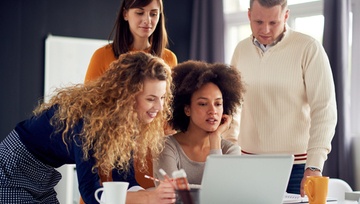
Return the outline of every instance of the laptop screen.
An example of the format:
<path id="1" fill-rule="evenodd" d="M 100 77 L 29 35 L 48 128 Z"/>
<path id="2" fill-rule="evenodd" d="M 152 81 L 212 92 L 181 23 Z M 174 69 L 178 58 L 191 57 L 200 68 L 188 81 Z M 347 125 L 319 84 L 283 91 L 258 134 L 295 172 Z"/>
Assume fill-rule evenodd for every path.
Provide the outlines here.
<path id="1" fill-rule="evenodd" d="M 255 203 L 278 204 L 282 203 L 290 175 L 294 159 L 293 155 L 209 155 L 206 162 L 201 186 L 200 197 L 200 204 L 223 203 L 229 204 L 236 203 Z"/>

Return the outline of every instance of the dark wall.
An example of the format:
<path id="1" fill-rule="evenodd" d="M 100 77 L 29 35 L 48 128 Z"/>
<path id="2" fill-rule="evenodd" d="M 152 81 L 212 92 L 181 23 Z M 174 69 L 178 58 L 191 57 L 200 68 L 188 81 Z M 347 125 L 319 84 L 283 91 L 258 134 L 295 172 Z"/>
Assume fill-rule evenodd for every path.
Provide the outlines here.
<path id="1" fill-rule="evenodd" d="M 164 0 L 164 12 L 166 16 L 166 25 L 169 37 L 169 44 L 170 48 L 177 56 L 178 62 L 182 62 L 190 59 L 190 41 L 192 21 L 192 8 L 193 0 Z"/>
<path id="2" fill-rule="evenodd" d="M 90 38 L 101 39 L 107 39 L 112 29 L 120 4 L 119 0 L 29 0 L 2 0 L 0 3 L 0 42 L 1 46 L 0 63 L 0 135 L 0 141 L 12 130 L 16 123 L 29 117 L 33 109 L 37 104 L 38 100 L 43 96 L 44 82 L 44 54 L 45 40 L 48 34 L 59 36 Z M 179 63 L 189 58 L 190 42 L 190 30 L 191 22 L 192 0 L 184 0 L 178 1 L 168 0 L 164 0 L 164 4 L 166 20 L 170 43 L 170 49 L 177 55 Z"/>

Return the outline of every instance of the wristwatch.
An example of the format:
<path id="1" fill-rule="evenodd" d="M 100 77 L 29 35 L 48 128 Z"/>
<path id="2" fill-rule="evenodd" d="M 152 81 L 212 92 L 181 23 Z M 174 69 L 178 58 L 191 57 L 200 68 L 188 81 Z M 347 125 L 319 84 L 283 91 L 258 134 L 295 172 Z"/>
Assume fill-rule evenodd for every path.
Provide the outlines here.
<path id="1" fill-rule="evenodd" d="M 310 169 L 312 171 L 317 171 L 321 172 L 322 171 L 318 168 L 314 167 L 307 167 L 307 169 Z"/>

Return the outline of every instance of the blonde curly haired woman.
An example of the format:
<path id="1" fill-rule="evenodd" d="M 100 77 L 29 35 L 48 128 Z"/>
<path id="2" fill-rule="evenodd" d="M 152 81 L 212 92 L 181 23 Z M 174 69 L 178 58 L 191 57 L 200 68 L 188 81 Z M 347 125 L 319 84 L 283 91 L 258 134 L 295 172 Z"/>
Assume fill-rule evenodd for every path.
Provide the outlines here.
<path id="1" fill-rule="evenodd" d="M 135 179 L 133 162 L 134 158 L 145 168 L 147 151 L 151 151 L 152 155 L 158 155 L 163 149 L 164 137 L 163 125 L 170 115 L 169 103 L 172 99 L 170 67 L 161 59 L 142 52 L 134 52 L 121 55 L 101 77 L 94 81 L 61 89 L 47 102 L 41 103 L 34 111 L 33 117 L 17 124 L 13 131 L 0 143 L 0 193 L 0 203 L 58 203 L 54 187 L 61 178 L 61 174 L 54 169 L 65 164 L 76 164 L 80 193 L 86 204 L 97 203 L 94 197 L 94 192 L 101 187 L 98 169 L 105 173 L 112 172 L 113 180 L 129 182 L 129 188 L 138 185 Z M 127 202 L 148 203 L 173 203 L 175 199 L 175 193 L 171 184 L 163 181 L 158 188 L 150 191 L 146 190 L 127 193 Z"/>
<path id="2" fill-rule="evenodd" d="M 177 64 L 177 57 L 172 51 L 168 49 L 168 37 L 165 22 L 166 16 L 165 18 L 163 0 L 123 0 L 117 13 L 117 17 L 112 31 L 110 37 L 113 37 L 112 42 L 96 50 L 91 58 L 86 74 L 85 79 L 86 83 L 100 77 L 108 68 L 110 63 L 117 59 L 122 54 L 131 51 L 143 51 L 162 58 L 171 68 Z M 144 188 L 150 188 L 155 186 L 151 180 L 144 178 L 144 174 L 152 175 L 152 159 L 151 155 L 147 155 L 147 171 L 142 171 L 135 159 L 135 174 L 137 182 Z M 111 181 L 111 174 L 100 173 L 101 182 Z M 165 130 L 166 135 L 176 133 L 173 129 L 165 123 L 164 131 Z"/>

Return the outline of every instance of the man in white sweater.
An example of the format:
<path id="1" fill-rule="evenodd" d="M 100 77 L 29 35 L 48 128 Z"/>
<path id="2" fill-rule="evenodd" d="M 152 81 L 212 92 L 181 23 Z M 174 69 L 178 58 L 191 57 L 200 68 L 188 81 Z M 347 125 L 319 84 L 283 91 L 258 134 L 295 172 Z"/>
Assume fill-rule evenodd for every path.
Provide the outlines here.
<path id="1" fill-rule="evenodd" d="M 238 141 L 243 154 L 295 154 L 295 160 L 288 187 L 287 192 L 304 195 L 303 183 L 307 175 L 322 175 L 323 166 L 331 149 L 331 142 L 334 135 L 337 118 L 337 111 L 333 78 L 328 58 L 321 44 L 311 37 L 293 30 L 287 26 L 286 22 L 289 16 L 286 0 L 250 0 L 250 7 L 248 13 L 252 35 L 238 44 L 233 54 L 231 64 L 239 69 L 246 84 L 246 91 L 243 105 L 241 109 L 240 131 Z"/>

